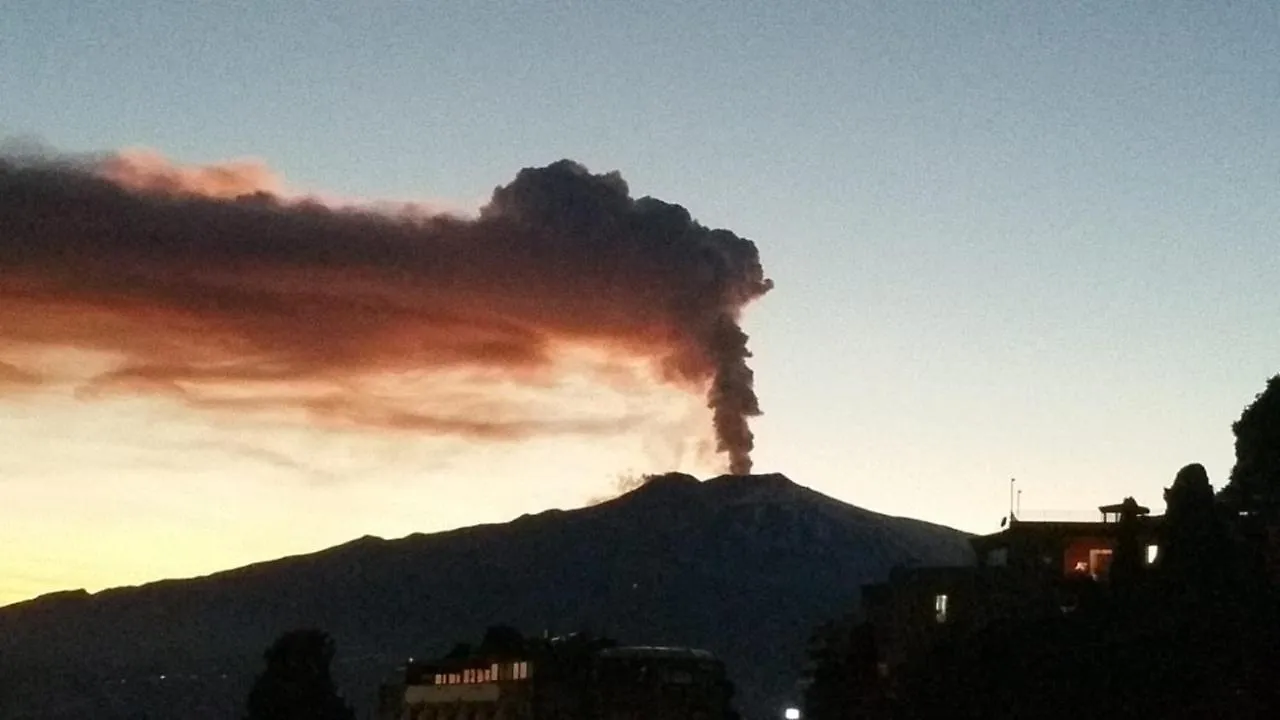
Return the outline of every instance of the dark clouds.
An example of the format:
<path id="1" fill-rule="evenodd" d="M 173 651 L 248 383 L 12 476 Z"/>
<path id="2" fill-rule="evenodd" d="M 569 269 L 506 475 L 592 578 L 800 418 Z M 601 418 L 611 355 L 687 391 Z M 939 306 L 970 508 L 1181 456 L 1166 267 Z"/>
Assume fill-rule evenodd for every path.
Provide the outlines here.
<path id="1" fill-rule="evenodd" d="M 754 244 L 725 230 L 705 229 L 681 207 L 650 198 L 633 199 L 619 174 L 594 175 L 570 160 L 522 171 L 473 218 L 331 206 L 282 196 L 278 180 L 260 165 L 249 163 L 179 169 L 154 156 L 132 155 L 85 161 L 0 160 L 0 354 L 0 385 L 39 382 L 41 369 L 21 362 L 26 350 L 71 347 L 120 359 L 81 391 L 167 393 L 193 404 L 234 409 L 285 409 L 345 422 L 490 439 L 627 429 L 637 418 L 585 419 L 530 418 L 505 412 L 502 387 L 538 385 L 569 346 L 586 347 L 619 360 L 650 360 L 667 382 L 707 393 L 720 446 L 735 473 L 749 470 L 752 439 L 746 420 L 759 413 L 738 313 L 769 290 Z M 413 377 L 439 390 L 454 381 L 492 390 L 461 404 L 429 389 L 413 406 L 370 389 L 370 378 Z"/>

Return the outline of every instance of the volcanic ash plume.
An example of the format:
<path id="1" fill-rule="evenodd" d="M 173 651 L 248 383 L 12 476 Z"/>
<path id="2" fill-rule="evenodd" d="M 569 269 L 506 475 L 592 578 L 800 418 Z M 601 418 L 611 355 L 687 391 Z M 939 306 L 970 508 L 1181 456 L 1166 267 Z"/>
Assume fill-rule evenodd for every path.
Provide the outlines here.
<path id="1" fill-rule="evenodd" d="M 544 385 L 559 359 L 576 348 L 598 352 L 622 366 L 640 361 L 668 383 L 707 392 L 719 445 L 734 473 L 749 471 L 752 437 L 746 420 L 759 413 L 739 312 L 770 289 L 753 243 L 728 231 L 705 228 L 681 207 L 650 198 L 633 199 L 618 173 L 596 175 L 570 160 L 522 171 L 472 218 L 332 205 L 283 193 L 281 181 L 260 163 L 246 162 L 194 168 L 176 167 L 155 154 L 133 153 L 94 159 L 0 158 L 0 377 L 0 389 L 55 381 L 35 358 L 66 347 L 111 360 L 81 391 L 162 393 L 200 407 L 300 411 L 313 418 L 363 425 L 496 439 L 606 430 L 592 422 L 513 415 L 509 389 Z"/>

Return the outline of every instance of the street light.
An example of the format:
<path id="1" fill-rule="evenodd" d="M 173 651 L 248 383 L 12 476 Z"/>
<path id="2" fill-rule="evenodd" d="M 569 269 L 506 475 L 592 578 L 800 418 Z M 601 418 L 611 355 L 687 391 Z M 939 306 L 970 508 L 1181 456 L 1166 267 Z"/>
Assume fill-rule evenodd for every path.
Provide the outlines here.
<path id="1" fill-rule="evenodd" d="M 802 715 L 800 709 L 795 707 L 789 707 L 785 709 L 783 714 L 784 720 L 800 720 Z"/>

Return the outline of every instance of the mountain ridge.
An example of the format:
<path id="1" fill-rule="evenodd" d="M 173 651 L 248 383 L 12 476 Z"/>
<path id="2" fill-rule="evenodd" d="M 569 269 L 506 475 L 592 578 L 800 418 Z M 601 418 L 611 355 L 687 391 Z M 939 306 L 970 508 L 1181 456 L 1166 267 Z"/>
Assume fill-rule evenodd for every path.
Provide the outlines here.
<path id="1" fill-rule="evenodd" d="M 532 513 L 525 513 L 506 521 L 497 521 L 427 532 L 413 532 L 400 537 L 385 537 L 369 534 L 320 549 L 251 562 L 244 565 L 212 571 L 205 574 L 153 580 L 131 585 L 114 586 L 95 591 L 79 588 L 70 588 L 53 591 L 0 606 L 0 613 L 21 607 L 47 602 L 65 602 L 85 600 L 115 593 L 141 589 L 164 584 L 220 578 L 259 567 L 331 553 L 352 546 L 392 543 L 419 538 L 436 537 L 509 525 L 531 519 L 559 516 L 568 513 L 576 513 L 628 500 L 634 496 L 646 494 L 657 488 L 651 486 L 655 481 L 661 485 L 678 476 L 683 484 L 685 478 L 695 484 L 709 486 L 713 484 L 762 482 L 777 485 L 779 480 L 809 496 L 868 517 L 882 518 L 888 521 L 906 521 L 947 531 L 966 534 L 962 531 L 940 524 L 905 516 L 890 515 L 852 505 L 796 483 L 780 473 L 739 476 L 724 474 L 703 480 L 684 473 L 664 473 L 650 476 L 644 484 L 611 498 L 578 508 L 550 508 Z M 735 503 L 748 504 L 739 498 Z"/>

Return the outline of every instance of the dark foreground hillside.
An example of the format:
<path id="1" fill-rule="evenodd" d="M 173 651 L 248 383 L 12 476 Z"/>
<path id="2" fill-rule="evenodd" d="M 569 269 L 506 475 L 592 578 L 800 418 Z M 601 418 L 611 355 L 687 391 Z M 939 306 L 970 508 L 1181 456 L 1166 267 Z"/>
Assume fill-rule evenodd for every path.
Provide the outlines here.
<path id="1" fill-rule="evenodd" d="M 721 477 L 703 482 L 671 474 L 608 503 L 572 511 L 550 511 L 505 523 L 391 540 L 367 537 L 311 555 L 286 558 L 191 580 L 170 581 L 97 593 L 63 593 L 0 609 L 0 718 L 230 718 L 238 714 L 264 648 L 281 632 L 306 625 L 323 628 L 338 641 L 334 673 L 362 718 L 373 703 L 378 681 L 406 657 L 444 653 L 456 639 L 476 637 L 489 625 L 507 623 L 529 632 L 589 630 L 633 643 L 697 645 L 727 659 L 746 718 L 761 717 L 792 697 L 794 679 L 803 667 L 805 643 L 814 626 L 849 609 L 861 584 L 881 580 L 894 565 L 966 564 L 971 559 L 964 535 L 948 528 L 869 512 L 803 488 L 780 475 Z"/>

